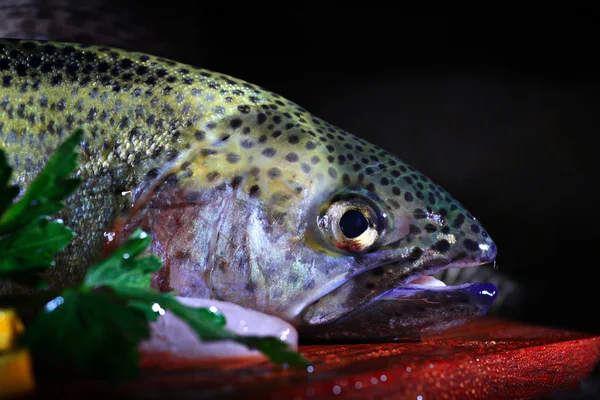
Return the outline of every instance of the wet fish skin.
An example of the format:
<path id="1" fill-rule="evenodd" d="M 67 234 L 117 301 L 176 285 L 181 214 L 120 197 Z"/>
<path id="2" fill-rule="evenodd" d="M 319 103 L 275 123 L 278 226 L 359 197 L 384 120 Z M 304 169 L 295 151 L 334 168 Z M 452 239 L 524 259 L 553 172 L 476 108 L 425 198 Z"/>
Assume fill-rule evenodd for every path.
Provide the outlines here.
<path id="1" fill-rule="evenodd" d="M 497 247 L 479 222 L 444 189 L 394 155 L 316 117 L 298 105 L 260 87 L 235 78 L 153 56 L 110 48 L 66 43 L 2 40 L 0 46 L 0 147 L 6 151 L 16 171 L 15 183 L 26 187 L 64 137 L 79 126 L 85 131 L 78 174 L 85 181 L 59 216 L 78 233 L 73 243 L 57 257 L 57 267 L 50 270 L 50 286 L 61 287 L 82 279 L 86 266 L 98 257 L 117 220 L 139 204 L 147 205 L 136 218 L 153 236 L 153 250 L 163 258 L 166 268 L 157 284 L 188 296 L 209 297 L 249 306 L 300 324 L 309 322 L 302 315 L 312 304 L 311 314 L 334 320 L 376 299 L 378 295 L 422 275 L 429 275 L 448 265 L 465 267 L 493 261 Z M 351 239 L 340 233 L 340 218 L 349 210 L 359 210 L 368 221 L 368 234 Z M 0 293 L 17 290 L 0 282 Z"/>

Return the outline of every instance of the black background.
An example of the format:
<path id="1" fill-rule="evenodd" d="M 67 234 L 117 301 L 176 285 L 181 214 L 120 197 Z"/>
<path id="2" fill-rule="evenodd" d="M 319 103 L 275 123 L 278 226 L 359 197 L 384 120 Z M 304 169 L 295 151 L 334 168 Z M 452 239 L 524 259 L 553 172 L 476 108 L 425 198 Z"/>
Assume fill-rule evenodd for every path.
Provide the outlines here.
<path id="1" fill-rule="evenodd" d="M 592 8 L 569 9 L 562 8 L 445 8 L 431 3 L 426 9 L 412 10 L 399 6 L 368 8 L 364 3 L 348 6 L 315 5 L 292 2 L 267 3 L 189 2 L 174 0 L 159 8 L 123 0 L 116 3 L 135 12 L 132 23 L 139 23 L 151 31 L 150 38 L 135 46 L 139 49 L 241 78 L 284 96 L 326 120 L 391 151 L 437 181 L 469 209 L 486 228 L 498 245 L 498 270 L 523 286 L 526 296 L 519 299 L 518 307 L 499 311 L 504 317 L 553 326 L 600 332 L 599 301 L 597 228 L 598 220 L 596 163 L 592 163 L 600 114 L 598 13 Z"/>

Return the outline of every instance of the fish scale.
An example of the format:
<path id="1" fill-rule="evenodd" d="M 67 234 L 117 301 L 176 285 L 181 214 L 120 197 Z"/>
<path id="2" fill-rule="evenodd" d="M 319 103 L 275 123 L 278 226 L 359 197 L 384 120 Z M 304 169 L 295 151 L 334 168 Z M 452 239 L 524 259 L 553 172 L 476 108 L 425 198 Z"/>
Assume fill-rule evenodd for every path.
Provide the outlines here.
<path id="1" fill-rule="evenodd" d="M 0 45 L 0 145 L 16 170 L 14 182 L 25 188 L 60 143 L 78 126 L 84 129 L 78 173 L 84 182 L 59 216 L 78 233 L 72 244 L 58 255 L 56 268 L 49 270 L 50 287 L 60 287 L 80 280 L 87 265 L 100 255 L 106 235 L 120 218 L 131 218 L 132 206 L 142 214 L 136 221 L 153 234 L 153 250 L 162 257 L 166 266 L 156 283 L 159 288 L 174 289 L 187 296 L 210 297 L 237 302 L 297 322 L 303 310 L 316 303 L 310 314 L 319 313 L 319 304 L 338 310 L 330 319 L 336 319 L 367 304 L 393 283 L 397 286 L 449 264 L 468 266 L 493 260 L 496 247 L 478 221 L 444 189 L 393 154 L 324 121 L 293 102 L 260 87 L 232 77 L 158 57 L 106 47 L 27 40 L 1 40 Z M 328 212 L 345 201 L 354 208 L 372 210 L 376 241 L 364 249 L 362 240 L 334 239 L 337 229 Z M 383 266 L 394 273 L 394 279 L 375 285 L 363 272 Z M 13 291 L 17 288 L 0 283 L 0 292 Z"/>

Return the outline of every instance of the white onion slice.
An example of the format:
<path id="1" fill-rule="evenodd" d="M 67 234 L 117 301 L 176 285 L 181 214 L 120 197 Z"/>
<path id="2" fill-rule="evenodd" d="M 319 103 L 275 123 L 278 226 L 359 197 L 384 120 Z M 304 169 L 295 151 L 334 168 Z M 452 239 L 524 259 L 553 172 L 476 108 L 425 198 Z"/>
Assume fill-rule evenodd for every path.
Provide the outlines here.
<path id="1" fill-rule="evenodd" d="M 415 284 L 429 286 L 440 287 L 444 286 L 443 287 L 447 286 L 445 283 L 431 276 L 422 276 L 410 282 L 410 284 Z"/>
<path id="2" fill-rule="evenodd" d="M 200 362 L 209 360 L 248 357 L 266 359 L 264 355 L 256 350 L 250 350 L 245 346 L 232 341 L 203 342 L 199 340 L 196 334 L 181 320 L 170 312 L 158 309 L 158 304 L 156 309 L 163 314 L 156 322 L 151 323 L 151 337 L 140 344 L 139 349 L 142 356 L 142 364 L 146 366 L 163 366 L 196 361 Z M 202 307 L 208 308 L 214 307 L 226 317 L 226 329 L 242 336 L 274 336 L 289 344 L 292 350 L 298 350 L 298 334 L 294 327 L 281 319 L 230 303 L 207 299 L 177 297 L 178 301 L 188 306 L 197 308 Z"/>

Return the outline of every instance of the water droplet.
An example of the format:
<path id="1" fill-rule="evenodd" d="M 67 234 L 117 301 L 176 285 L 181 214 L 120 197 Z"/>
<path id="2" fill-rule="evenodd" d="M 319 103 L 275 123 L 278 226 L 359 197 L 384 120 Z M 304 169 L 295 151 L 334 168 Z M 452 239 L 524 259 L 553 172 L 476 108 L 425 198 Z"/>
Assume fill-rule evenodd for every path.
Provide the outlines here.
<path id="1" fill-rule="evenodd" d="M 209 311 L 213 313 L 217 313 L 217 311 L 218 311 L 216 306 L 210 306 L 209 309 Z"/>
<path id="2" fill-rule="evenodd" d="M 380 377 L 380 381 L 384 382 L 387 381 L 387 376 L 385 375 L 381 375 Z"/>
<path id="3" fill-rule="evenodd" d="M 341 389 L 340 386 L 334 386 L 333 389 L 333 393 L 337 395 L 341 393 Z"/>
<path id="4" fill-rule="evenodd" d="M 123 257 L 124 259 L 128 259 L 130 258 L 130 254 L 129 253 L 125 253 L 124 255 L 123 253 Z"/>
<path id="5" fill-rule="evenodd" d="M 309 373 L 313 373 L 314 369 L 314 368 L 313 366 L 309 366 L 308 365 L 307 370 Z"/>
<path id="6" fill-rule="evenodd" d="M 419 395 L 417 396 L 417 400 L 423 400 L 423 396 Z"/>
<path id="7" fill-rule="evenodd" d="M 411 367 L 406 367 L 406 372 L 411 372 L 412 371 Z"/>
<path id="8" fill-rule="evenodd" d="M 58 296 L 47 303 L 45 307 L 46 311 L 51 312 L 57 308 L 59 306 L 64 303 L 64 299 L 62 296 Z"/>
<path id="9" fill-rule="evenodd" d="M 493 262 L 493 269 L 496 270 L 498 269 L 497 261 L 495 259 Z"/>
<path id="10" fill-rule="evenodd" d="M 105 232 L 104 231 L 103 236 L 107 238 L 108 242 L 112 242 L 113 238 L 114 240 L 115 232 Z"/>
<path id="11" fill-rule="evenodd" d="M 362 383 L 360 382 L 356 382 L 355 385 L 354 385 L 357 390 L 360 390 L 362 387 Z"/>
<path id="12" fill-rule="evenodd" d="M 144 239 L 148 236 L 146 232 L 141 232 L 139 236 L 140 239 Z"/>
<path id="13" fill-rule="evenodd" d="M 159 315 L 163 315 L 165 314 L 165 310 L 157 303 L 154 303 L 152 306 L 152 310 L 155 312 L 159 313 Z"/>
<path id="14" fill-rule="evenodd" d="M 431 364 L 430 363 L 429 368 L 434 368 L 434 366 L 435 365 Z"/>
<path id="15" fill-rule="evenodd" d="M 371 382 L 372 384 L 376 384 L 378 383 L 378 379 L 374 377 L 372 379 L 371 377 Z"/>

